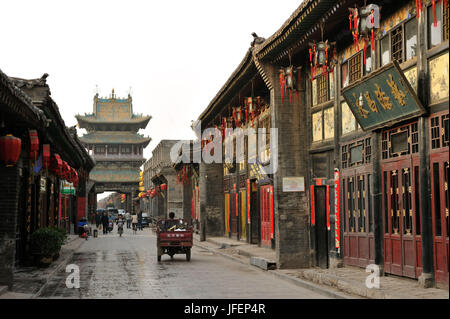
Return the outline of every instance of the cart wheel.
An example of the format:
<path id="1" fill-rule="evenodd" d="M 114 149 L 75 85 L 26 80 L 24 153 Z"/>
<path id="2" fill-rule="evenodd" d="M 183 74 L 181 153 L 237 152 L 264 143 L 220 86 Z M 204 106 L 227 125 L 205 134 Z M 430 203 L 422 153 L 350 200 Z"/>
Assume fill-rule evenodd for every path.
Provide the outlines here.
<path id="1" fill-rule="evenodd" d="M 161 255 L 158 255 L 157 258 L 158 262 L 162 261 L 161 260 Z"/>
<path id="2" fill-rule="evenodd" d="M 190 261 L 191 257 L 191 249 L 189 248 L 186 252 L 186 260 L 189 261 Z"/>

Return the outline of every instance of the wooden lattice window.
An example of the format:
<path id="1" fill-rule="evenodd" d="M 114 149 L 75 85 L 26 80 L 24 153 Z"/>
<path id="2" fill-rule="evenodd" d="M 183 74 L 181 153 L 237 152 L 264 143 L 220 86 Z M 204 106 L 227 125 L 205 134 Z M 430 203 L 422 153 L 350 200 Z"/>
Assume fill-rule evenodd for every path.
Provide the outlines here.
<path id="1" fill-rule="evenodd" d="M 362 52 L 359 52 L 349 60 L 349 73 L 350 83 L 352 83 L 361 78 L 362 74 L 362 65 L 361 67 L 362 59 Z"/>
<path id="2" fill-rule="evenodd" d="M 342 160 L 341 158 L 342 162 L 342 169 L 347 168 L 348 160 L 348 153 L 347 151 L 348 147 L 349 146 L 345 145 L 343 146 L 342 146 L 341 150 L 342 150 L 341 154 Z"/>
<path id="3" fill-rule="evenodd" d="M 382 159 L 394 158 L 400 156 L 418 153 L 419 149 L 418 128 L 418 124 L 419 123 L 415 122 L 411 124 L 389 130 L 382 133 Z"/>
<path id="4" fill-rule="evenodd" d="M 321 75 L 317 78 L 318 80 L 318 102 L 319 104 L 328 101 L 329 97 L 328 90 L 328 85 L 327 76 L 325 75 Z"/>
<path id="5" fill-rule="evenodd" d="M 94 148 L 94 153 L 97 154 L 104 154 L 105 152 L 105 146 L 103 145 L 96 145 Z"/>
<path id="6" fill-rule="evenodd" d="M 403 61 L 402 55 L 403 51 L 403 28 L 399 27 L 391 32 L 391 60 L 395 60 L 400 63 Z"/>
<path id="7" fill-rule="evenodd" d="M 449 114 L 445 114 L 443 115 L 439 115 L 431 117 L 430 121 L 431 139 L 431 149 L 437 149 L 449 146 Z"/>
<path id="8" fill-rule="evenodd" d="M 347 144 L 342 146 L 341 149 L 342 154 L 341 155 L 342 169 L 361 165 L 366 164 L 370 164 L 372 152 L 371 151 L 371 137 L 353 142 Z"/>

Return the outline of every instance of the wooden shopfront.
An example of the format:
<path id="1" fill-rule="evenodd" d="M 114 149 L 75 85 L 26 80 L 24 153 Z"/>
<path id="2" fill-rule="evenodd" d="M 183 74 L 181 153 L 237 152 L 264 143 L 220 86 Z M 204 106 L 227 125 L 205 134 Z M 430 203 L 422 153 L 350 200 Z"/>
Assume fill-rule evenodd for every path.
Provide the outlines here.
<path id="1" fill-rule="evenodd" d="M 408 124 L 389 129 L 382 132 L 382 159 L 381 163 L 382 185 L 382 203 L 383 219 L 385 272 L 406 277 L 418 278 L 422 271 L 422 253 L 420 211 L 420 180 L 418 127 L 417 120 Z"/>
<path id="2" fill-rule="evenodd" d="M 436 282 L 448 284 L 449 278 L 449 195 L 448 183 L 450 171 L 449 158 L 449 112 L 447 111 L 436 113 L 430 116 L 430 164 L 431 186 L 431 197 L 433 240 L 435 276 Z"/>
<path id="3" fill-rule="evenodd" d="M 374 219 L 372 197 L 373 168 L 372 163 L 372 140 L 371 136 L 366 136 L 341 145 L 341 187 L 342 209 L 344 214 L 343 235 L 343 248 L 344 262 L 349 265 L 364 267 L 375 262 L 374 251 Z"/>

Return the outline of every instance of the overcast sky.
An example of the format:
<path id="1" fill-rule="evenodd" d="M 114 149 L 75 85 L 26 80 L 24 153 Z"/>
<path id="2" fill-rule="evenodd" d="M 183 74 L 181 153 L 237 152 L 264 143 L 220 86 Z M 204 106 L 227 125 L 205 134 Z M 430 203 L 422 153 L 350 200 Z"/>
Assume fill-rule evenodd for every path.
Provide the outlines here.
<path id="1" fill-rule="evenodd" d="M 154 147 L 163 139 L 192 139 L 194 135 L 190 128 L 191 120 L 197 119 L 243 58 L 253 39 L 251 33 L 267 38 L 279 29 L 303 0 L 207 0 L 139 1 L 135 0 L 119 1 L 82 0 L 74 1 L 29 1 L 16 0 L 0 2 L 0 69 L 9 76 L 28 78 L 38 78 L 45 73 L 49 74 L 47 81 L 50 87 L 52 97 L 58 105 L 63 118 L 68 127 L 76 124 L 75 114 L 91 113 L 97 85 L 100 96 L 109 96 L 113 87 L 118 97 L 126 97 L 131 87 L 134 112 L 153 116 L 147 128 L 139 133 L 152 137 L 152 141 L 144 151 L 145 159 L 149 158 Z"/>

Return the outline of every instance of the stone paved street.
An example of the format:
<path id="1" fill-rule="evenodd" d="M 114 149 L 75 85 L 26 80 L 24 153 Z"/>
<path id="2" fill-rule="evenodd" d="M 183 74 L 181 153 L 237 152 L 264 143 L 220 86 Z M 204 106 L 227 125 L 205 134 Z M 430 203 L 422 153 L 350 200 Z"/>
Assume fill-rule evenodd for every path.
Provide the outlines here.
<path id="1" fill-rule="evenodd" d="M 113 233 L 106 235 L 100 234 L 98 238 L 90 238 L 81 245 L 69 263 L 75 264 L 80 267 L 80 289 L 66 289 L 66 278 L 68 274 L 63 269 L 53 276 L 46 286 L 41 291 L 38 298 L 228 298 L 288 299 L 296 298 L 307 299 L 327 298 L 319 294 L 267 274 L 251 266 L 243 265 L 213 254 L 209 251 L 194 247 L 191 261 L 187 262 L 184 255 L 175 255 L 172 261 L 168 255 L 164 255 L 161 263 L 157 263 L 156 252 L 156 237 L 149 228 L 134 235 L 131 230 L 126 229 L 123 237 L 119 237 L 114 229 Z"/>

